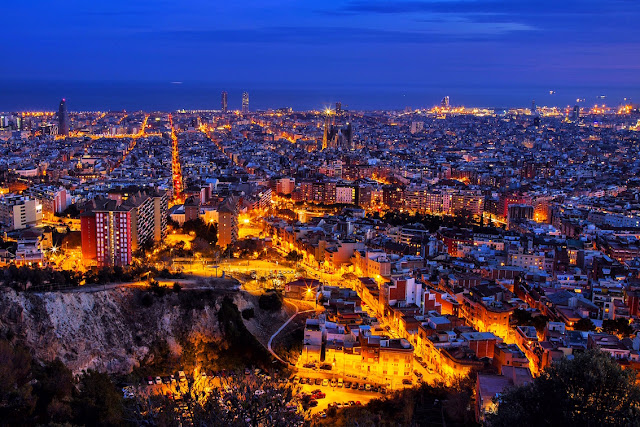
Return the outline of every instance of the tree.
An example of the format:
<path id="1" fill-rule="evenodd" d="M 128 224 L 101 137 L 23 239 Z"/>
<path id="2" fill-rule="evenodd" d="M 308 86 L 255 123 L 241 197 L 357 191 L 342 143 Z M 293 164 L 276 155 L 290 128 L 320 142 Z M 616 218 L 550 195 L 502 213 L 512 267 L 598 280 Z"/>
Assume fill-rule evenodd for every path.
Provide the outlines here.
<path id="1" fill-rule="evenodd" d="M 628 336 L 632 334 L 634 330 L 629 323 L 627 319 L 622 318 L 618 318 L 614 320 L 608 319 L 604 319 L 602 328 L 605 332 L 624 336 Z"/>
<path id="2" fill-rule="evenodd" d="M 78 390 L 75 394 L 73 403 L 75 416 L 75 422 L 81 425 L 122 425 L 123 419 L 123 413 L 122 398 L 120 393 L 107 374 L 91 370 L 85 372 L 80 379 Z"/>
<path id="3" fill-rule="evenodd" d="M 296 399 L 294 390 L 290 384 L 280 382 L 268 376 L 246 375 L 242 372 L 231 371 L 218 377 L 220 386 L 208 387 L 207 380 L 196 382 L 185 397 L 190 403 L 188 410 L 194 425 L 203 426 L 256 426 L 260 425 L 281 426 L 303 425 L 303 415 L 296 410 Z M 150 398 L 138 396 L 135 404 L 130 406 L 135 414 L 129 414 L 128 419 L 135 419 L 135 425 L 155 425 L 170 426 L 183 424 L 177 422 L 175 401 L 163 396 L 154 396 Z"/>
<path id="4" fill-rule="evenodd" d="M 197 218 L 185 222 L 182 228 L 183 232 L 187 234 L 193 232 L 197 237 L 201 238 L 212 245 L 215 245 L 217 242 L 217 227 L 215 224 L 211 223 L 206 224 L 201 218 Z"/>
<path id="5" fill-rule="evenodd" d="M 640 415 L 640 388 L 635 385 L 634 371 L 624 370 L 606 353 L 594 349 L 577 355 L 572 359 L 564 358 L 544 370 L 532 383 L 508 390 L 494 400 L 498 405 L 496 413 L 488 417 L 488 422 L 496 427 L 517 425 L 521 427 L 551 425 L 576 426 L 605 426 L 639 425 Z"/>
<path id="6" fill-rule="evenodd" d="M 282 305 L 282 300 L 278 293 L 273 292 L 260 295 L 258 300 L 259 306 L 262 310 L 271 311 L 276 311 L 281 309 Z"/>
<path id="7" fill-rule="evenodd" d="M 579 321 L 574 324 L 574 329 L 580 331 L 591 331 L 595 330 L 595 326 L 591 320 L 592 319 L 586 318 L 581 318 Z"/>
<path id="8" fill-rule="evenodd" d="M 286 255 L 285 259 L 288 261 L 293 262 L 297 262 L 299 261 L 304 257 L 295 250 L 293 250 Z"/>
<path id="9" fill-rule="evenodd" d="M 248 320 L 249 320 L 256 316 L 255 315 L 254 308 L 247 308 L 243 310 L 242 311 L 242 315 L 243 319 Z"/>
<path id="10" fill-rule="evenodd" d="M 15 346 L 7 341 L 2 340 L 0 343 L 0 417 L 2 425 L 19 425 L 29 418 L 35 409 L 36 399 L 32 392 L 31 382 L 32 378 L 32 360 L 28 350 L 21 346 Z"/>
<path id="11" fill-rule="evenodd" d="M 531 322 L 532 318 L 532 316 L 529 311 L 521 309 L 515 309 L 512 314 L 512 318 L 517 326 L 527 325 Z"/>
<path id="12" fill-rule="evenodd" d="M 69 403 L 74 389 L 74 378 L 72 373 L 59 358 L 54 361 L 45 363 L 43 366 L 35 366 L 34 371 L 37 382 L 34 388 L 34 393 L 38 396 L 38 400 L 36 408 L 37 414 L 41 421 L 60 422 L 70 421 L 72 414 L 71 407 Z"/>

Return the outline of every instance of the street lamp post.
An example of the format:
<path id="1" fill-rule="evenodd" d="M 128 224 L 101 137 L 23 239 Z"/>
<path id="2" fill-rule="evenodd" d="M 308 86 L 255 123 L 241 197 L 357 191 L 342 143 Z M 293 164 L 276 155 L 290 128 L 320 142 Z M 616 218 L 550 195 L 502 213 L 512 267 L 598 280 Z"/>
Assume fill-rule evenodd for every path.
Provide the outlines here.
<path id="1" fill-rule="evenodd" d="M 334 341 L 334 356 L 332 366 L 332 376 L 333 378 L 332 383 L 334 384 L 333 386 L 334 391 L 335 389 L 335 368 L 336 364 L 335 351 L 336 351 L 335 346 L 335 339 Z"/>

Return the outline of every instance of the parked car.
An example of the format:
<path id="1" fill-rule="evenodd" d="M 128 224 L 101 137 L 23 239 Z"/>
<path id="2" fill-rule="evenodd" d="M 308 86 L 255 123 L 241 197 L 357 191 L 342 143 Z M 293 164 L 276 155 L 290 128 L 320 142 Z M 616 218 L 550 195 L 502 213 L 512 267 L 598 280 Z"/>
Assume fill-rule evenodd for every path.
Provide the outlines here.
<path id="1" fill-rule="evenodd" d="M 356 390 L 357 388 L 358 390 L 358 386 L 359 386 L 357 382 L 354 382 L 352 385 L 352 389 Z"/>
<path id="2" fill-rule="evenodd" d="M 339 378 L 337 382 L 337 386 L 339 387 L 343 387 L 344 383 L 342 378 Z"/>
<path id="3" fill-rule="evenodd" d="M 345 383 L 344 381 L 344 388 L 346 388 L 347 389 L 351 387 L 351 383 L 350 381 L 346 381 Z"/>
<path id="4" fill-rule="evenodd" d="M 361 385 L 357 388 L 361 391 L 365 390 L 365 385 L 363 384 L 359 384 Z"/>
<path id="5" fill-rule="evenodd" d="M 328 386 L 329 384 L 329 380 L 325 378 L 325 379 L 322 380 L 322 385 L 324 386 Z"/>
<path id="6" fill-rule="evenodd" d="M 148 377 L 147 380 L 148 385 L 153 385 L 153 379 L 152 377 Z"/>
<path id="7" fill-rule="evenodd" d="M 370 384 L 366 384 L 365 386 L 365 390 L 367 391 L 371 391 L 371 386 Z"/>
<path id="8" fill-rule="evenodd" d="M 318 378 L 315 381 L 315 385 L 322 385 L 323 382 L 322 379 Z"/>
<path id="9" fill-rule="evenodd" d="M 330 384 L 333 388 L 334 387 L 337 385 L 337 381 L 335 379 L 331 379 Z"/>
<path id="10" fill-rule="evenodd" d="M 160 376 L 156 376 L 155 378 L 155 382 L 157 385 L 161 385 L 162 384 L 162 380 Z"/>

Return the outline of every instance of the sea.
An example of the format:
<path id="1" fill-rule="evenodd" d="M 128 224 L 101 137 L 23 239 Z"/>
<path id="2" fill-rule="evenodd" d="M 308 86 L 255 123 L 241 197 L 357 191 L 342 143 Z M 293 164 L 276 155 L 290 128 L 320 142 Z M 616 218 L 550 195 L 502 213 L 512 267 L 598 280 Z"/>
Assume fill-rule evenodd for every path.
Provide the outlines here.
<path id="1" fill-rule="evenodd" d="M 21 81 L 0 81 L 0 112 L 37 111 L 56 111 L 61 99 L 66 99 L 69 111 L 137 111 L 216 110 L 221 108 L 221 91 L 228 91 L 228 109 L 240 109 L 243 91 L 249 93 L 251 111 L 285 108 L 291 108 L 297 111 L 320 110 L 333 106 L 340 101 L 343 109 L 358 111 L 371 110 L 397 110 L 427 108 L 439 105 L 445 96 L 449 96 L 451 106 L 490 108 L 530 107 L 535 99 L 536 106 L 555 106 L 564 107 L 578 104 L 585 106 L 602 105 L 615 106 L 626 103 L 640 102 L 640 87 L 601 86 L 501 85 L 451 85 L 447 86 L 390 84 L 370 85 L 313 85 L 261 84 L 251 83 L 169 82 Z"/>

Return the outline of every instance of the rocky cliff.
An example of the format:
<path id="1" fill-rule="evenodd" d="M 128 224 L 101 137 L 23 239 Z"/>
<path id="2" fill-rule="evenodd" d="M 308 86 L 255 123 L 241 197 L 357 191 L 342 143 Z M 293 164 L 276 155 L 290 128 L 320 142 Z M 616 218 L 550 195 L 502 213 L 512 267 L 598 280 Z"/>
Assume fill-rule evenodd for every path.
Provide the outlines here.
<path id="1" fill-rule="evenodd" d="M 0 291 L 0 335 L 14 342 L 23 342 L 33 353 L 34 357 L 43 360 L 61 359 L 75 373 L 88 369 L 95 369 L 111 373 L 129 373 L 142 362 L 149 364 L 159 343 L 173 355 L 179 356 L 185 343 L 205 344 L 213 348 L 223 339 L 218 314 L 223 297 L 208 291 L 195 291 L 172 293 L 161 297 L 146 291 L 124 288 L 93 292 L 63 293 L 59 292 L 41 293 L 18 292 L 5 288 Z M 240 293 L 233 296 L 237 305 L 243 307 L 248 305 Z"/>

